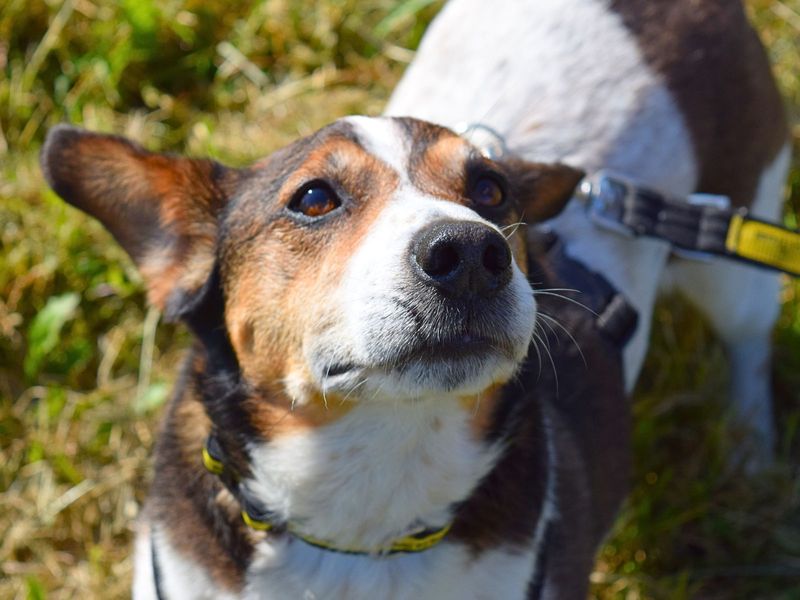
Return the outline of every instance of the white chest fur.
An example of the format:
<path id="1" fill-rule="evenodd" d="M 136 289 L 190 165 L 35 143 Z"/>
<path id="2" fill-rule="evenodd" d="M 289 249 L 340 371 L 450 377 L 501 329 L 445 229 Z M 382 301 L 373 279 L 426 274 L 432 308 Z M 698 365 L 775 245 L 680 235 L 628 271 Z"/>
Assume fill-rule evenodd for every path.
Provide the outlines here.
<path id="1" fill-rule="evenodd" d="M 454 399 L 439 399 L 401 406 L 361 405 L 334 425 L 292 436 L 252 449 L 255 476 L 248 486 L 271 508 L 287 517 L 307 534 L 346 546 L 380 546 L 408 532 L 409 525 L 417 523 L 438 527 L 450 521 L 452 504 L 466 497 L 496 461 L 498 450 L 478 441 L 469 426 L 469 412 Z M 535 543 L 526 551 L 499 548 L 474 557 L 463 547 L 446 541 L 425 553 L 382 557 L 353 556 L 320 550 L 291 537 L 260 543 L 247 576 L 246 598 L 393 598 L 522 598 L 535 566 Z"/>
<path id="2" fill-rule="evenodd" d="M 283 514 L 311 536 L 359 546 L 384 543 L 404 533 L 414 521 L 437 527 L 450 521 L 452 504 L 466 497 L 494 464 L 501 449 L 478 441 L 470 427 L 470 412 L 455 399 L 446 398 L 404 405 L 359 405 L 334 425 L 286 437 L 253 449 L 254 477 L 248 484 L 270 508 Z M 447 540 L 422 553 L 375 557 L 342 554 L 316 548 L 290 536 L 270 537 L 256 546 L 240 598 L 256 600 L 291 599 L 316 600 L 419 599 L 444 600 L 525 598 L 528 584 L 534 576 L 546 522 L 552 517 L 553 480 L 548 479 L 547 503 L 528 548 L 498 546 L 476 556 L 465 546 Z M 227 597 L 214 587 L 198 568 L 174 551 L 166 537 L 160 536 L 158 550 L 167 589 L 183 591 L 174 597 L 197 598 Z M 154 598 L 148 535 L 139 535 L 137 559 L 137 598 Z M 548 472 L 552 472 L 554 456 L 548 443 Z"/>
<path id="3" fill-rule="evenodd" d="M 289 435 L 251 449 L 254 476 L 247 485 L 268 507 L 293 523 L 306 534 L 345 546 L 380 547 L 405 534 L 416 524 L 438 527 L 450 521 L 452 504 L 465 498 L 494 463 L 498 451 L 477 440 L 469 425 L 469 412 L 457 399 L 440 398 L 399 405 L 379 403 L 360 405 L 334 424 Z"/>

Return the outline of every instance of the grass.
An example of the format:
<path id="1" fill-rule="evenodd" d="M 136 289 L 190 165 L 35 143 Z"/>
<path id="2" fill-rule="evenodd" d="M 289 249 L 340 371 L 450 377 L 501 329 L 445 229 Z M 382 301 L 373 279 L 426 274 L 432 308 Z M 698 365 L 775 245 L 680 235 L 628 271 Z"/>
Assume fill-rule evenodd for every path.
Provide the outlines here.
<path id="1" fill-rule="evenodd" d="M 146 307 L 140 280 L 126 257 L 101 227 L 47 193 L 37 166 L 37 153 L 47 127 L 66 119 L 94 129 L 128 134 L 155 149 L 207 154 L 234 164 L 244 164 L 346 113 L 378 114 L 440 2 L 373 0 L 275 1 L 263 2 L 104 0 L 6 1 L 0 11 L 0 309 L 0 598 L 125 597 L 129 594 L 131 525 L 147 486 L 150 453 L 160 411 L 188 338 L 182 328 L 158 323 L 159 315 Z M 678 298 L 662 303 L 656 312 L 653 346 L 634 401 L 636 470 L 632 495 L 600 557 L 593 579 L 596 598 L 800 598 L 800 284 L 787 281 L 775 342 L 774 380 L 780 437 L 779 461 L 770 472 L 748 478 L 726 461 L 742 435 L 724 423 L 726 365 L 722 349 L 699 318 Z M 752 0 L 747 4 L 766 42 L 800 139 L 800 0 Z M 796 226 L 800 212 L 800 164 L 796 160 L 790 181 L 785 222 Z"/>

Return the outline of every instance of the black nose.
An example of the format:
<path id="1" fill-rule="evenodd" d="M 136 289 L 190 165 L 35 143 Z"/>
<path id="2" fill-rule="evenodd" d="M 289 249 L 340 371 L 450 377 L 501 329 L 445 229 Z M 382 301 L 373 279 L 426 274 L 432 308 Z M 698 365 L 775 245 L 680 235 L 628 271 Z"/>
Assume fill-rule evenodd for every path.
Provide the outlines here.
<path id="1" fill-rule="evenodd" d="M 412 262 L 416 264 L 418 276 L 426 282 L 436 286 L 451 297 L 461 298 L 471 295 L 492 296 L 509 283 L 512 273 L 511 265 L 512 261 L 510 249 L 504 238 L 494 229 L 477 222 L 444 220 L 434 223 L 418 233 L 411 246 Z"/>

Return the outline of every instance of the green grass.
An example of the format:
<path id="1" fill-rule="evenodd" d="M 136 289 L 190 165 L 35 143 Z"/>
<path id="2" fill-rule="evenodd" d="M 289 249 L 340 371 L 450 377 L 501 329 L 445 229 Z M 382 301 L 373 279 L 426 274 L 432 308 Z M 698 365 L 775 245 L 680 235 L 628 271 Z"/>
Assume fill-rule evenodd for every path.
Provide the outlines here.
<path id="1" fill-rule="evenodd" d="M 181 328 L 157 323 L 160 315 L 146 307 L 140 281 L 129 260 L 100 227 L 47 192 L 37 167 L 37 152 L 47 128 L 63 120 L 132 136 L 152 148 L 209 155 L 242 165 L 346 113 L 378 114 L 440 2 L 373 0 L 273 1 L 265 2 L 102 0 L 41 1 L 5 0 L 0 7 L 0 456 L 0 598 L 127 597 L 131 573 L 131 525 L 146 489 L 150 454 L 160 410 L 189 336 Z M 775 342 L 775 383 L 781 448 L 775 469 L 752 478 L 729 466 L 728 458 L 742 436 L 724 423 L 726 365 L 722 349 L 696 314 L 676 298 L 662 303 L 656 313 L 652 349 L 634 402 L 636 466 L 633 491 L 592 576 L 597 598 L 800 598 L 800 284 L 787 282 Z M 800 139 L 800 0 L 752 0 L 748 4 L 767 44 L 795 124 L 795 140 Z M 800 164 L 796 160 L 790 181 L 786 223 L 797 224 L 800 213 Z"/>

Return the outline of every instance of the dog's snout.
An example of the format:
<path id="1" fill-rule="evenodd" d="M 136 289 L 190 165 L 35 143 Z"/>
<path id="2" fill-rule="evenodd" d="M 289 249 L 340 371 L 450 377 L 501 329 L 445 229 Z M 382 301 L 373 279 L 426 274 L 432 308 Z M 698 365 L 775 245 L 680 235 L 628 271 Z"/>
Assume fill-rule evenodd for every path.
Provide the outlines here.
<path id="1" fill-rule="evenodd" d="M 416 265 L 418 276 L 427 283 L 436 286 L 449 296 L 462 297 L 469 295 L 491 296 L 504 287 L 510 280 L 512 259 L 510 249 L 502 235 L 493 228 L 478 222 L 448 220 L 435 223 L 422 230 L 415 238 L 411 245 L 412 261 Z"/>

